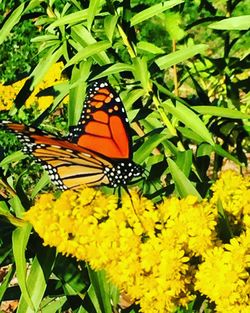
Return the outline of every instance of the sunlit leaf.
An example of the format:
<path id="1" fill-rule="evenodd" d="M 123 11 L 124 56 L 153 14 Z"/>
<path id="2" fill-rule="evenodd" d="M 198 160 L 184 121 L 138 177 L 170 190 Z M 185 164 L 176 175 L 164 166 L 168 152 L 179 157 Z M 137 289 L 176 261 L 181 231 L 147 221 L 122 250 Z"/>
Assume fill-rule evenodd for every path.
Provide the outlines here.
<path id="1" fill-rule="evenodd" d="M 98 42 L 91 44 L 85 48 L 84 48 L 76 54 L 70 60 L 65 66 L 65 68 L 78 63 L 83 60 L 89 58 L 87 57 L 93 56 L 101 52 L 106 50 L 111 47 L 111 43 L 107 41 L 101 41 L 99 42 Z"/>
<path id="2" fill-rule="evenodd" d="M 193 106 L 192 108 L 196 111 L 201 114 L 207 114 L 207 115 L 223 117 L 235 119 L 250 119 L 250 115 L 247 114 L 240 111 L 227 108 L 212 106 Z"/>
<path id="3" fill-rule="evenodd" d="M 240 16 L 227 18 L 217 22 L 211 24 L 207 27 L 214 29 L 223 30 L 248 30 L 250 27 L 250 15 L 243 15 L 245 16 Z"/>
<path id="4" fill-rule="evenodd" d="M 166 110 L 172 114 L 179 120 L 184 123 L 184 124 L 195 132 L 201 137 L 203 138 L 203 140 L 211 144 L 212 146 L 214 143 L 212 137 L 210 133 L 201 119 L 191 110 L 186 106 L 185 106 L 181 103 L 177 102 L 175 107 L 170 101 L 164 101 L 163 106 Z"/>
<path id="5" fill-rule="evenodd" d="M 72 25 L 86 21 L 86 20 L 88 16 L 88 10 L 86 9 L 84 10 L 78 11 L 61 17 L 49 25 L 48 30 L 49 31 L 53 30 L 56 26 L 57 27 L 65 25 Z"/>
<path id="6" fill-rule="evenodd" d="M 105 17 L 104 22 L 104 28 L 106 35 L 110 42 L 112 42 L 112 40 L 114 33 L 119 16 L 117 15 L 109 15 Z"/>
<path id="7" fill-rule="evenodd" d="M 37 312 L 39 308 L 42 299 L 47 286 L 47 281 L 51 273 L 51 270 L 54 262 L 55 254 L 55 249 L 47 249 L 43 248 L 40 252 L 40 256 L 39 258 L 36 256 L 33 261 L 30 270 L 27 281 L 27 286 L 30 297 L 35 308 L 35 312 Z M 23 313 L 30 313 L 34 312 L 31 307 L 27 304 L 26 299 L 22 294 L 18 308 L 18 312 Z"/>
<path id="8" fill-rule="evenodd" d="M 166 1 L 155 5 L 148 8 L 138 13 L 134 16 L 131 19 L 131 26 L 133 26 L 138 24 L 152 17 L 169 9 L 175 6 L 184 2 L 184 0 L 169 0 L 171 1 Z"/>
<path id="9" fill-rule="evenodd" d="M 168 163 L 170 172 L 174 181 L 178 192 L 181 197 L 185 197 L 189 195 L 193 195 L 197 197 L 200 201 L 201 200 L 201 196 L 200 195 L 196 189 L 190 181 L 176 164 L 174 161 L 169 158 L 167 159 Z"/>
<path id="10" fill-rule="evenodd" d="M 16 274 L 20 288 L 21 289 L 22 295 L 29 306 L 34 312 L 34 305 L 30 297 L 26 280 L 27 270 L 27 265 L 25 256 L 25 252 L 28 241 L 32 227 L 32 226 L 28 223 L 23 226 L 24 227 L 19 227 L 14 231 L 12 236 L 13 252 L 14 257 L 16 266 Z M 19 313 L 23 313 L 25 312 L 21 312 L 18 308 L 17 312 Z"/>
<path id="11" fill-rule="evenodd" d="M 208 45 L 204 44 L 198 44 L 200 45 L 196 45 L 183 48 L 182 49 L 168 54 L 157 59 L 155 62 L 159 67 L 161 70 L 164 69 L 168 68 L 176 64 L 183 62 L 192 57 L 198 54 L 204 54 L 206 50 L 207 48 L 208 50 Z"/>
<path id="12" fill-rule="evenodd" d="M 2 44 L 9 34 L 14 26 L 19 22 L 25 7 L 25 3 L 22 3 L 11 13 L 9 17 L 6 21 L 3 26 L 0 30 L 0 44 Z"/>
<path id="13" fill-rule="evenodd" d="M 95 17 L 97 14 L 100 8 L 100 6 L 102 2 L 102 0 L 90 0 L 89 3 L 89 5 L 87 13 L 87 26 L 89 30 L 91 30 L 90 29 Z"/>

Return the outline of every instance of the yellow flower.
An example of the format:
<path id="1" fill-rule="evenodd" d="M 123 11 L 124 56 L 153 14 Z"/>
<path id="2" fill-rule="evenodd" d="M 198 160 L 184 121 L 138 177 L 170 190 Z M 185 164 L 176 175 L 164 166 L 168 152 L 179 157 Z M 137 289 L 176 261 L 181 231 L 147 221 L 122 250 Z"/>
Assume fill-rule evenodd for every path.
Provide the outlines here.
<path id="1" fill-rule="evenodd" d="M 216 247 L 207 251 L 204 255 L 204 262 L 200 265 L 199 270 L 196 275 L 197 280 L 195 285 L 196 289 L 209 297 L 213 301 L 216 303 L 217 312 L 234 312 L 236 313 L 247 312 L 246 309 L 249 308 L 250 286 L 249 274 L 248 270 L 250 262 L 250 236 L 244 233 L 240 237 L 231 239 L 230 244 L 223 245 L 220 247 Z"/>
<path id="2" fill-rule="evenodd" d="M 36 86 L 34 90 L 26 101 L 25 106 L 29 108 L 33 106 L 42 111 L 44 110 L 52 104 L 54 99 L 53 96 L 42 96 L 38 97 L 37 94 L 48 87 L 52 87 L 66 79 L 62 76 L 63 62 L 59 62 L 54 64 L 45 76 L 42 82 L 37 86 Z M 4 85 L 0 84 L 0 110 L 9 110 L 13 106 L 15 98 L 19 92 L 26 82 L 27 78 L 25 78 L 11 85 Z M 68 103 L 67 98 L 63 99 L 63 103 Z"/>
<path id="3" fill-rule="evenodd" d="M 25 218 L 31 223 L 46 245 L 56 246 L 58 251 L 85 261 L 95 270 L 105 270 L 110 280 L 139 304 L 143 313 L 164 313 L 173 312 L 177 306 L 185 306 L 196 297 L 194 290 L 199 291 L 215 302 L 217 312 L 223 312 L 246 313 L 248 300 L 250 296 L 249 276 L 250 258 L 250 220 L 245 199 L 240 202 L 240 197 L 245 196 L 249 178 L 234 177 L 241 185 L 235 185 L 233 190 L 227 187 L 227 179 L 236 174 L 226 174 L 213 186 L 214 194 L 212 200 L 203 200 L 199 202 L 193 195 L 180 200 L 174 197 L 166 199 L 159 205 L 155 205 L 149 200 L 141 196 L 134 190 L 130 191 L 131 197 L 126 194 L 122 196 L 121 207 L 118 207 L 118 199 L 113 195 L 105 195 L 99 190 L 83 187 L 63 192 L 60 197 L 56 198 L 52 195 L 42 195 L 31 209 L 26 213 Z M 218 215 L 216 205 L 219 195 L 226 207 L 234 208 L 227 202 L 233 198 L 235 204 L 241 212 L 241 218 L 245 223 L 240 236 L 232 238 L 229 244 L 222 244 L 217 233 L 217 226 Z M 233 182 L 228 181 L 232 189 Z"/>
<path id="4" fill-rule="evenodd" d="M 246 177 L 243 177 L 235 172 L 231 170 L 222 173 L 220 179 L 215 182 L 211 189 L 214 192 L 211 201 L 212 203 L 216 203 L 220 198 L 224 210 L 232 214 L 237 220 L 241 219 L 242 214 L 250 214 L 250 176 Z"/>

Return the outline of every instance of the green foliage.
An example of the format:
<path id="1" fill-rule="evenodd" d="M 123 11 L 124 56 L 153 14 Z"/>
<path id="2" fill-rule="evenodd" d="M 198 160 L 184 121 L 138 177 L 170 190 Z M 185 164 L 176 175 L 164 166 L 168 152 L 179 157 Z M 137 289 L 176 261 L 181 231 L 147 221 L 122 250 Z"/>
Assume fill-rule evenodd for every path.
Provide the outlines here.
<path id="1" fill-rule="evenodd" d="M 249 132 L 247 105 L 242 102 L 242 94 L 249 94 L 249 62 L 247 58 L 250 48 L 243 45 L 250 39 L 246 29 L 249 25 L 243 9 L 245 1 L 212 1 L 134 1 L 131 6 L 129 1 L 119 2 L 93 0 L 89 1 L 34 1 L 1 2 L 0 11 L 5 16 L 9 8 L 13 9 L 2 22 L 0 39 L 2 43 L 0 48 L 2 81 L 11 81 L 30 70 L 30 82 L 19 93 L 15 118 L 38 125 L 66 129 L 66 120 L 69 126 L 76 124 L 81 112 L 87 84 L 96 79 L 108 77 L 109 81 L 120 93 L 126 107 L 131 124 L 134 129 L 134 159 L 145 167 L 148 173 L 147 181 L 140 185 L 146 195 L 156 201 L 174 192 L 181 197 L 191 193 L 201 198 L 209 194 L 210 179 L 215 179 L 225 159 L 230 159 L 240 166 L 248 164 L 245 149 Z M 17 312 L 43 311 L 48 312 L 65 312 L 70 309 L 76 312 L 111 312 L 118 309 L 116 288 L 108 283 L 103 273 L 95 273 L 83 264 L 55 254 L 54 250 L 42 248 L 40 241 L 27 225 L 19 226 L 21 212 L 28 208 L 33 198 L 49 182 L 45 175 L 38 181 L 39 169 L 35 167 L 27 172 L 30 163 L 20 153 L 2 161 L 2 182 L 4 186 L 5 206 L 13 216 L 15 228 L 4 221 L 0 220 L 1 227 L 7 228 L 6 236 L 1 232 L 1 265 L 7 265 L 15 263 L 19 286 L 13 294 L 13 299 L 21 298 Z M 25 111 L 22 107 L 33 88 L 41 81 L 50 67 L 59 60 L 63 60 L 69 83 L 60 88 L 51 107 L 38 115 Z M 14 265 L 0 288 L 0 297 L 4 300 L 9 288 L 9 283 L 15 270 Z M 55 113 L 65 95 L 69 95 L 69 106 L 65 116 L 60 117 Z M 12 150 L 13 138 L 2 133 L 0 139 L 2 145 Z M 187 309 L 177 308 L 177 312 L 199 312 L 191 306 Z M 123 312 L 138 312 L 138 307 L 134 305 Z M 208 304 L 204 312 L 213 312 Z M 36 55 L 34 47 L 38 47 L 39 59 Z M 13 230 L 13 251 L 10 235 Z M 212 177 L 208 175 L 208 170 L 213 173 Z M 27 261 L 30 269 L 27 274 Z M 41 258 L 41 248 L 44 254 Z"/>
<path id="2" fill-rule="evenodd" d="M 38 62 L 38 58 L 36 54 L 36 47 L 30 44 L 30 39 L 38 35 L 39 33 L 38 29 L 34 27 L 32 20 L 24 20 L 12 28 L 10 34 L 0 46 L 0 68 L 1 76 L 0 80 L 4 83 L 9 83 L 14 81 L 28 74 L 33 66 Z M 2 25 L 11 13 L 10 10 L 15 7 L 16 1 L 2 1 L 0 4 L 0 22 Z"/>

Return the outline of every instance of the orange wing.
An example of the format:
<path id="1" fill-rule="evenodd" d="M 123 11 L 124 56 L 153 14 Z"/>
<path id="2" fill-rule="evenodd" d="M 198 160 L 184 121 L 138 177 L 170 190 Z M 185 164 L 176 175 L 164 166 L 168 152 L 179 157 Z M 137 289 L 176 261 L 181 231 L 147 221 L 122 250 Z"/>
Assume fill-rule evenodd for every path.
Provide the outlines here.
<path id="1" fill-rule="evenodd" d="M 108 160 L 101 157 L 88 150 L 78 146 L 75 144 L 55 137 L 40 131 L 32 127 L 27 127 L 24 125 L 6 122 L 1 122 L 2 126 L 16 135 L 23 145 L 23 151 L 36 157 L 37 159 L 48 172 L 51 179 L 59 188 L 63 189 L 73 188 L 83 184 L 90 186 L 95 186 L 103 184 L 110 185 L 110 181 L 107 174 L 113 166 Z"/>
<path id="2" fill-rule="evenodd" d="M 83 107 L 83 113 L 77 126 L 71 128 L 71 129 L 68 139 L 76 143 L 80 146 L 94 151 L 112 159 L 130 159 L 132 156 L 130 130 L 126 113 L 120 98 L 107 82 L 95 82 L 88 91 L 88 95 Z"/>

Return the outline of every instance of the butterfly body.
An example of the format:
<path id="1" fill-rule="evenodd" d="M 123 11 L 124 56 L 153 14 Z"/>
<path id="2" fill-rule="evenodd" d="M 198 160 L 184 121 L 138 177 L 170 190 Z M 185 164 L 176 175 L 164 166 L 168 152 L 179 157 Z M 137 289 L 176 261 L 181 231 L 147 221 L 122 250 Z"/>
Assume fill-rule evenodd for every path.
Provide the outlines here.
<path id="1" fill-rule="evenodd" d="M 22 145 L 22 149 L 25 153 L 33 155 L 42 165 L 48 172 L 51 179 L 59 188 L 63 190 L 77 187 L 83 184 L 90 186 L 107 185 L 111 187 L 126 186 L 133 178 L 141 176 L 143 171 L 141 167 L 132 161 L 131 138 L 128 133 L 129 127 L 125 111 L 123 107 L 120 99 L 106 82 L 102 83 L 96 83 L 89 90 L 89 94 L 84 104 L 83 113 L 77 126 L 71 127 L 69 137 L 60 139 L 53 135 L 45 133 L 36 128 L 5 121 L 1 122 L 0 126 L 16 134 Z"/>

